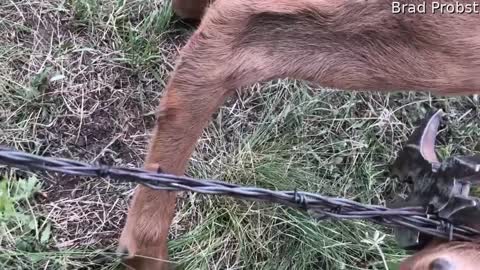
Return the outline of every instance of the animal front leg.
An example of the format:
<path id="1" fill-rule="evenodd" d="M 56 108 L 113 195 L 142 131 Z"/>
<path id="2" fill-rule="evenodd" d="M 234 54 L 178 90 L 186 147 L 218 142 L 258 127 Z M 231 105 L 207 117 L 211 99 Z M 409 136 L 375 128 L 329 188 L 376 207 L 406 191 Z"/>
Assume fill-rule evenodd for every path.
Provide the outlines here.
<path id="1" fill-rule="evenodd" d="M 183 174 L 189 158 L 195 146 L 196 142 L 213 111 L 223 102 L 226 93 L 202 91 L 197 91 L 187 94 L 175 86 L 176 76 L 173 76 L 172 81 L 161 103 L 157 121 L 145 162 L 145 168 L 152 171 L 160 170 L 164 172 L 179 175 Z M 167 245 L 167 238 L 170 225 L 174 215 L 176 192 L 162 191 L 153 190 L 144 186 L 137 186 L 128 214 L 127 221 L 120 240 L 120 249 L 129 254 L 126 264 L 136 269 L 167 269 L 168 250 Z"/>
<path id="2" fill-rule="evenodd" d="M 197 31 L 182 51 L 179 61 L 167 87 L 166 92 L 160 103 L 156 123 L 145 162 L 145 168 L 152 171 L 160 170 L 164 172 L 179 175 L 184 173 L 188 160 L 194 149 L 196 143 L 211 116 L 235 88 L 245 85 L 247 81 L 255 81 L 265 79 L 262 72 L 244 72 L 255 70 L 248 67 L 248 62 L 243 62 L 241 55 L 235 54 L 232 49 L 226 46 L 222 39 L 214 34 L 218 33 L 215 24 L 211 27 L 202 28 Z M 127 221 L 120 238 L 119 251 L 128 254 L 125 263 L 133 269 L 169 269 L 167 239 L 170 224 L 174 215 L 176 192 L 156 191 L 143 186 L 138 186 L 136 190 L 128 212 Z"/>

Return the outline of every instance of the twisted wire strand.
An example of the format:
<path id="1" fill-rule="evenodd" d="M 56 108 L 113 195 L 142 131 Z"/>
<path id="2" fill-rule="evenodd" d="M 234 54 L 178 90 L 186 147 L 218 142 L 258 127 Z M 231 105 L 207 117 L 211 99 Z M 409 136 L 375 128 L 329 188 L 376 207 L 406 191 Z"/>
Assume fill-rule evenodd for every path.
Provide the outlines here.
<path id="1" fill-rule="evenodd" d="M 137 168 L 130 168 L 99 165 L 94 165 L 64 158 L 44 157 L 10 149 L 0 146 L 0 164 L 27 170 L 38 170 L 55 172 L 67 175 L 108 178 L 122 182 L 133 182 L 144 185 L 157 190 L 182 191 L 190 191 L 204 194 L 228 196 L 243 199 L 276 203 L 306 211 L 314 217 L 320 219 L 332 218 L 337 219 L 361 219 L 366 220 L 389 227 L 401 226 L 433 236 L 451 240 L 473 241 L 480 236 L 480 231 L 461 225 L 454 225 L 445 220 L 440 218 L 435 215 L 427 214 L 423 207 L 407 207 L 390 209 L 383 206 L 364 204 L 344 198 L 336 198 L 314 193 L 299 191 L 276 191 L 263 188 L 243 186 L 215 180 L 199 179 L 162 173 L 155 173 Z"/>

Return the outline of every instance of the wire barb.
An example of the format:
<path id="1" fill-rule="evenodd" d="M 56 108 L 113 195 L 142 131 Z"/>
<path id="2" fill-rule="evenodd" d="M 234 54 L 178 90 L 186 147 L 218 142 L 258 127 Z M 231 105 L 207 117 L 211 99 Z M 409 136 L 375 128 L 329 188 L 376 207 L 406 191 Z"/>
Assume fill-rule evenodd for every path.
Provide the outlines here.
<path id="1" fill-rule="evenodd" d="M 383 206 L 363 204 L 349 199 L 329 197 L 314 193 L 298 191 L 275 191 L 262 188 L 242 186 L 215 180 L 203 180 L 161 173 L 153 173 L 142 169 L 92 165 L 68 159 L 44 157 L 13 150 L 0 146 L 0 164 L 27 170 L 41 170 L 62 173 L 68 175 L 109 178 L 121 182 L 133 182 L 144 185 L 152 189 L 176 191 L 189 191 L 206 194 L 231 196 L 242 199 L 276 203 L 287 206 L 299 208 L 309 213 L 315 217 L 343 219 L 359 219 L 368 220 L 375 223 L 391 227 L 404 227 L 437 237 L 453 240 L 473 241 L 480 236 L 480 231 L 461 225 L 456 226 L 432 213 L 427 214 L 423 207 L 408 207 L 391 209 Z"/>
<path id="2" fill-rule="evenodd" d="M 306 197 L 298 192 L 297 188 L 295 188 L 294 191 L 294 200 L 295 204 L 300 205 L 300 208 L 305 211 L 308 209 L 307 201 Z"/>

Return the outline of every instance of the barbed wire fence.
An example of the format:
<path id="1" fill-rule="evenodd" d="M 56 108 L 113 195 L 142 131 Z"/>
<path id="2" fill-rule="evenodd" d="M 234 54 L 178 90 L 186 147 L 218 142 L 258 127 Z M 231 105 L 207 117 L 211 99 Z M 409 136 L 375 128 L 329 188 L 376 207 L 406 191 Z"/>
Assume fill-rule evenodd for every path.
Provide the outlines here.
<path id="1" fill-rule="evenodd" d="M 144 185 L 157 190 L 180 191 L 188 191 L 205 194 L 229 196 L 242 199 L 275 203 L 306 211 L 316 219 L 332 218 L 337 219 L 359 219 L 366 220 L 389 227 L 399 226 L 415 230 L 436 237 L 452 240 L 475 241 L 480 235 L 480 231 L 461 225 L 454 225 L 449 222 L 429 213 L 422 207 L 407 207 L 391 209 L 383 206 L 363 204 L 349 199 L 325 196 L 315 193 L 299 191 L 276 191 L 263 188 L 243 186 L 216 180 L 199 179 L 162 173 L 154 173 L 141 169 L 89 164 L 69 159 L 38 156 L 0 146 L 0 164 L 30 171 L 41 170 L 76 176 L 108 178 L 120 182 L 133 182 Z"/>

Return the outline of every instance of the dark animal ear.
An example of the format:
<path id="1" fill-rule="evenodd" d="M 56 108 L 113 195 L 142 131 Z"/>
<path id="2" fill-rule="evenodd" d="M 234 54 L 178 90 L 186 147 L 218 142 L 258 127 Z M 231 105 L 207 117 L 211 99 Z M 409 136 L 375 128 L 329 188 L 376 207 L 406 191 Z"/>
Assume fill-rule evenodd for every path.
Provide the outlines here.
<path id="1" fill-rule="evenodd" d="M 414 148 L 417 148 L 420 154 L 424 159 L 430 163 L 439 163 L 435 150 L 435 143 L 438 130 L 443 114 L 443 110 L 438 110 L 430 115 L 429 117 L 426 117 L 409 138 L 407 144 Z"/>
<path id="2" fill-rule="evenodd" d="M 414 190 L 421 186 L 425 175 L 431 173 L 435 170 L 440 167 L 440 162 L 436 155 L 435 148 L 436 137 L 443 113 L 440 109 L 427 115 L 420 123 L 408 139 L 406 143 L 398 153 L 397 157 L 393 164 L 391 170 L 392 176 L 396 176 L 400 181 L 404 181 L 411 185 Z M 425 244 L 430 243 L 431 237 L 409 229 L 399 228 L 394 230 L 396 238 L 399 245 L 406 249 L 418 250 L 423 248 Z M 395 208 L 400 207 L 424 205 L 426 197 L 418 196 L 409 196 L 406 200 L 398 195 L 394 200 L 387 203 L 387 206 Z"/>
<path id="3" fill-rule="evenodd" d="M 440 109 L 437 111 L 432 113 L 423 120 L 408 139 L 406 144 L 400 152 L 398 153 L 397 158 L 392 165 L 392 174 L 398 177 L 401 181 L 405 181 L 409 182 L 417 178 L 422 174 L 435 168 L 440 164 L 435 151 L 435 145 L 436 137 L 443 113 Z"/>

